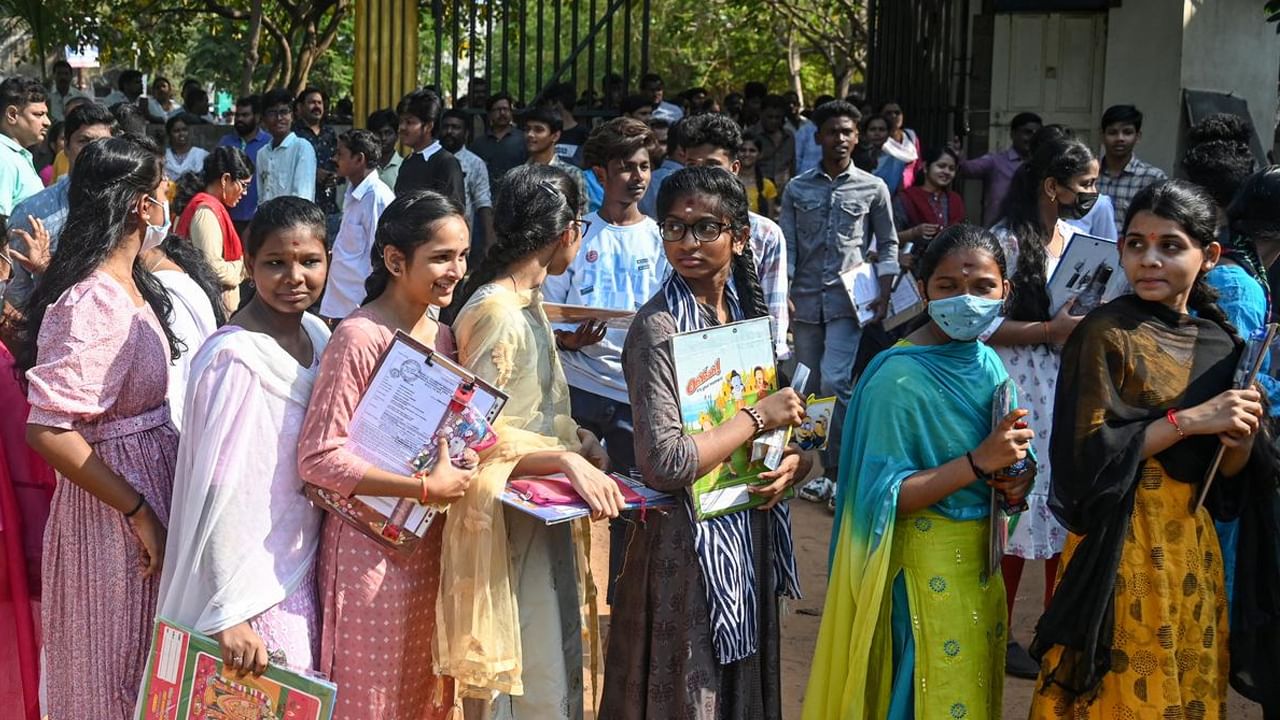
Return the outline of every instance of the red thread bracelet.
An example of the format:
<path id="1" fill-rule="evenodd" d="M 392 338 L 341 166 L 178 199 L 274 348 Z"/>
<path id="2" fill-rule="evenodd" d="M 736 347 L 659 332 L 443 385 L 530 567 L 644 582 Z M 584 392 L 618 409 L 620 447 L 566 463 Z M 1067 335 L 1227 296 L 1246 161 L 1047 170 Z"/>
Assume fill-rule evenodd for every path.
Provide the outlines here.
<path id="1" fill-rule="evenodd" d="M 1178 412 L 1178 408 L 1170 408 L 1166 414 L 1166 419 L 1175 429 L 1181 438 L 1187 437 L 1186 433 L 1180 426 L 1175 417 L 1176 412 Z"/>

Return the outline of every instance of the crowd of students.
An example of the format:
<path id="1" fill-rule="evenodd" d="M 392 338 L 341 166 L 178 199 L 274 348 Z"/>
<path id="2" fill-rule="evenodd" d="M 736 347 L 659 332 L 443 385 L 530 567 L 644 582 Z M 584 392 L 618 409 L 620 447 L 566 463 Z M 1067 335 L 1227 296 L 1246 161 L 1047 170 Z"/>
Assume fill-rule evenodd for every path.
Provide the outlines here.
<path id="1" fill-rule="evenodd" d="M 29 718 L 132 717 L 156 617 L 215 637 L 229 672 L 261 674 L 269 664 L 321 673 L 339 686 L 335 718 L 582 718 L 585 654 L 598 658 L 589 532 L 584 524 L 546 525 L 499 502 L 509 478 L 561 473 L 611 532 L 606 594 L 611 609 L 599 718 L 782 718 L 780 599 L 801 594 L 787 498 L 819 461 L 824 473 L 800 491 L 835 510 L 828 589 L 804 705 L 804 718 L 1000 717 L 1005 672 L 1037 678 L 1031 717 L 1222 717 L 1229 684 L 1279 714 L 1280 521 L 1269 358 L 1257 389 L 1231 385 L 1243 344 L 1275 316 L 1269 271 L 1280 255 L 1280 171 L 1254 166 L 1246 125 L 1214 116 L 1193 131 L 1178 181 L 1134 157 L 1143 116 L 1129 105 L 1103 115 L 1101 158 L 1067 129 L 1028 114 L 1013 119 L 1010 149 L 969 160 L 958 145 L 925 147 L 892 100 L 867 113 L 846 100 L 826 99 L 805 117 L 797 103 L 750 88 L 740 108 L 691 91 L 675 106 L 653 76 L 617 117 L 589 127 L 574 117 L 572 88 L 560 88 L 516 117 L 506 94 L 467 98 L 488 114 L 448 110 L 429 88 L 339 135 L 326 123 L 323 93 L 274 91 L 237 102 L 235 131 L 195 165 L 180 113 L 166 122 L 167 151 L 92 101 L 65 110 L 67 175 L 42 190 L 25 147 L 43 139 L 49 95 L 22 77 L 0 82 L 0 194 L 7 219 L 0 417 L 1 699 Z M 354 413 L 384 351 L 398 331 L 460 363 L 508 395 L 494 446 L 414 475 L 384 471 L 347 447 Z M 671 336 L 762 316 L 771 319 L 775 354 L 812 370 L 806 388 L 777 390 L 697 436 L 684 431 Z M 697 521 L 684 490 L 757 435 L 801 423 L 808 393 L 837 397 L 829 445 L 820 458 L 793 444 L 757 487 L 761 509 Z M 359 493 L 450 506 L 411 555 L 395 555 L 303 496 L 306 484 L 346 498 Z M 1072 237 L 1082 232 L 1115 240 L 1130 292 L 1083 317 L 1051 309 L 1047 284 Z M 1047 561 L 1045 609 L 1029 651 L 1011 636 L 1012 605 L 1026 559 Z M 636 312 L 629 329 L 549 323 L 544 302 Z M 629 514 L 609 469 L 679 497 L 676 508 Z M 928 305 L 916 322 L 886 333 L 890 291 L 908 277 Z M 1023 505 L 1002 558 L 989 558 L 993 505 Z M 987 180 L 982 224 L 968 214 L 952 182 L 963 175 Z M 879 296 L 858 306 L 843 276 L 864 262 L 875 266 Z M 1191 504 L 1220 444 L 1226 448 L 1205 508 Z M 992 422 L 993 395 L 1012 383 L 1013 411 Z"/>

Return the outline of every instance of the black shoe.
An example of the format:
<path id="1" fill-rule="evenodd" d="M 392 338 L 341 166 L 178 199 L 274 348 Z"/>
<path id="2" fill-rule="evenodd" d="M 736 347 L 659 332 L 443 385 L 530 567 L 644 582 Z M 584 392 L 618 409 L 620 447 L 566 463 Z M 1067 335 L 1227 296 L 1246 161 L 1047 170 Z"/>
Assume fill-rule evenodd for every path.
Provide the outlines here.
<path id="1" fill-rule="evenodd" d="M 1014 677 L 1033 680 L 1037 678 L 1041 667 L 1030 655 L 1028 651 L 1015 640 L 1010 640 L 1007 646 L 1006 663 L 1006 673 Z"/>

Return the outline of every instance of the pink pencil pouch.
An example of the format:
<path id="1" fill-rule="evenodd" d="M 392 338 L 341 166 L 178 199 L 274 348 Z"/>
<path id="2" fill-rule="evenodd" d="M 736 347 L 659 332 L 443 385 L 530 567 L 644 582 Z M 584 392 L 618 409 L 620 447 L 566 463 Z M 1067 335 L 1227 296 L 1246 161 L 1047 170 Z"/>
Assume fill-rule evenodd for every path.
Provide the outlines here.
<path id="1" fill-rule="evenodd" d="M 552 476 L 528 477 L 510 480 L 508 485 L 526 499 L 538 505 L 546 506 L 555 505 L 571 505 L 586 506 L 587 504 L 574 489 L 568 478 L 563 475 L 550 475 Z M 640 506 L 644 505 L 644 498 L 627 485 L 610 476 L 618 486 L 627 504 Z"/>

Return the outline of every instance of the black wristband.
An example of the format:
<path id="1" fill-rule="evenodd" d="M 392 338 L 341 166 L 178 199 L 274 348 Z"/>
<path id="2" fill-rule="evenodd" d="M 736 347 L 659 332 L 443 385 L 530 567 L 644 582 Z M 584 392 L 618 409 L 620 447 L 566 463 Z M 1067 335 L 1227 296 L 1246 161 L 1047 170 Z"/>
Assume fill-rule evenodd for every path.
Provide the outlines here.
<path id="1" fill-rule="evenodd" d="M 971 468 L 977 479 L 989 479 L 990 474 L 983 471 L 978 467 L 973 457 L 971 452 L 966 452 L 965 455 Z"/>
<path id="2" fill-rule="evenodd" d="M 137 503 L 133 509 L 123 515 L 126 518 L 130 518 L 138 513 L 146 502 L 145 498 L 146 497 L 139 493 L 139 498 Z"/>

